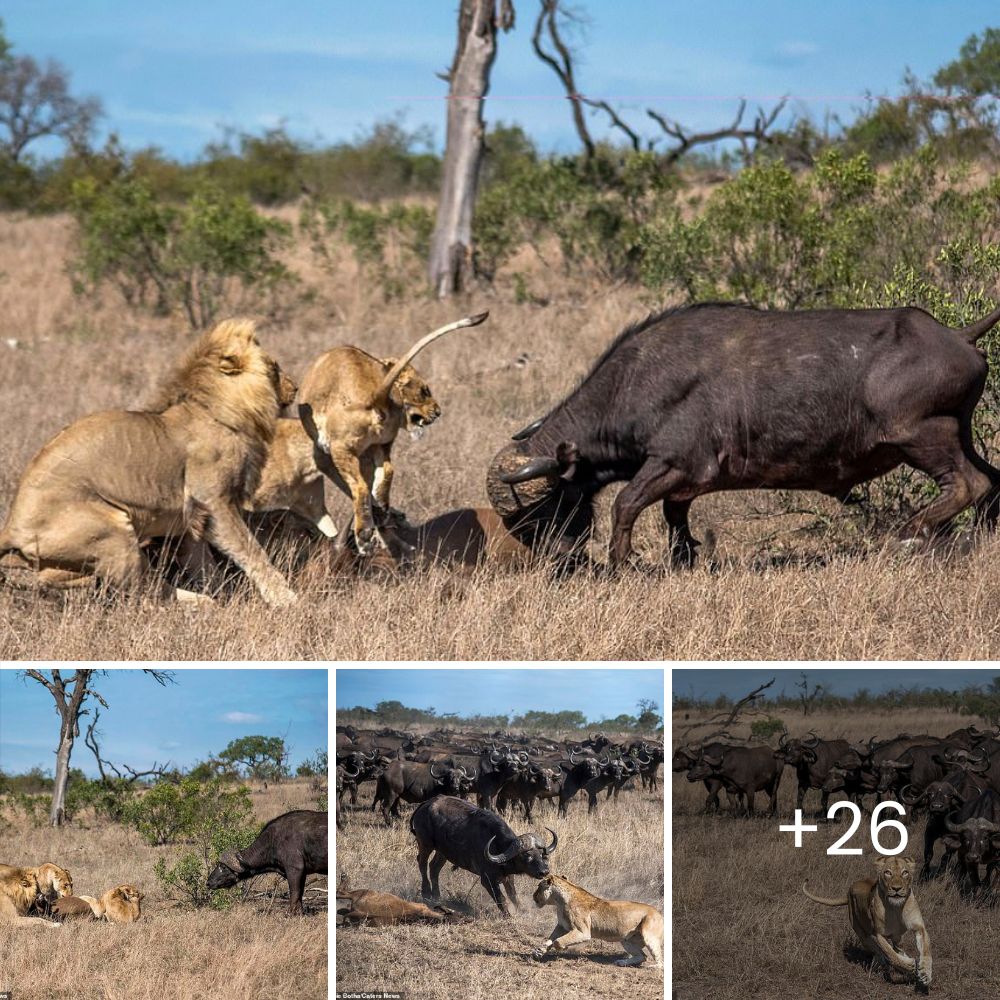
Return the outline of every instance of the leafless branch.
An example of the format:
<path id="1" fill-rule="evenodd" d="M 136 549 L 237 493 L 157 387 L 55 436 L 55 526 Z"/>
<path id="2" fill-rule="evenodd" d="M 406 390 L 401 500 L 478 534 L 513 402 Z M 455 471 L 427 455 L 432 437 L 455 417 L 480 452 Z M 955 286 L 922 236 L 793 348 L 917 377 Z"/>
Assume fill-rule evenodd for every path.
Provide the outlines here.
<path id="1" fill-rule="evenodd" d="M 138 771 L 126 764 L 122 764 L 122 768 L 129 774 L 123 775 L 122 770 L 110 761 L 102 758 L 98 742 L 96 729 L 99 719 L 99 710 L 95 709 L 93 721 L 88 726 L 85 737 L 85 744 L 94 754 L 102 782 L 111 781 L 105 771 L 105 765 L 119 779 L 126 779 L 130 784 L 142 778 L 153 776 L 166 777 L 170 771 L 170 761 L 161 766 L 154 761 L 152 768 L 142 771 Z"/>
<path id="2" fill-rule="evenodd" d="M 573 70 L 572 54 L 562 38 L 558 26 L 557 15 L 566 15 L 566 11 L 561 8 L 560 0 L 540 0 L 540 7 L 532 38 L 533 48 L 540 59 L 552 68 L 560 80 L 566 92 L 567 99 L 571 102 L 573 121 L 586 153 L 588 159 L 594 156 L 595 147 L 586 124 L 581 105 L 588 102 L 578 93 Z M 542 46 L 542 30 L 547 30 L 548 36 L 555 51 L 555 55 L 548 52 Z"/>
<path id="3" fill-rule="evenodd" d="M 752 714 L 748 711 L 744 713 L 744 707 L 750 705 L 760 697 L 761 693 L 773 685 L 776 678 L 772 678 L 770 681 L 754 690 L 735 704 L 727 716 L 723 713 L 719 713 L 704 721 L 693 723 L 685 727 L 681 731 L 682 738 L 686 740 L 687 734 L 696 729 L 718 726 L 717 730 L 703 737 L 703 741 L 711 739 L 724 734 L 728 728 L 736 722 L 741 714 Z"/>

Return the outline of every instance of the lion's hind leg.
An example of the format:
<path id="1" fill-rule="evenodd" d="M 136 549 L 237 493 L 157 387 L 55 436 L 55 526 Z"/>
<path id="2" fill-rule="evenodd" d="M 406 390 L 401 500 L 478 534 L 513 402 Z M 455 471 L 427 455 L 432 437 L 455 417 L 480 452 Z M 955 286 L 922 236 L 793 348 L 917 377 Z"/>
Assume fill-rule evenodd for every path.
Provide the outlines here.
<path id="1" fill-rule="evenodd" d="M 629 956 L 615 961 L 616 965 L 625 967 L 641 965 L 645 959 L 645 953 L 644 949 L 646 942 L 640 927 L 624 938 L 621 942 Z M 656 964 L 662 964 L 660 959 Z"/>
<path id="2" fill-rule="evenodd" d="M 637 933 L 650 953 L 657 967 L 663 967 L 663 921 L 659 914 L 655 915 L 647 915 L 642 921 L 637 929 Z"/>

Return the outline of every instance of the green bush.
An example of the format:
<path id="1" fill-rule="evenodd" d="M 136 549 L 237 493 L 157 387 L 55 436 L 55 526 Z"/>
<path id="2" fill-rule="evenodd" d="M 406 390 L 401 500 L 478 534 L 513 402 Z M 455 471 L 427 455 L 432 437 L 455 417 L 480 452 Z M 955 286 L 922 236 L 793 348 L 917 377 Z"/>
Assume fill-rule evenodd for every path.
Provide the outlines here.
<path id="1" fill-rule="evenodd" d="M 222 852 L 246 848 L 256 837 L 262 826 L 251 821 L 253 811 L 248 789 L 244 787 L 229 792 L 217 781 L 204 786 L 186 779 L 182 784 L 190 806 L 185 812 L 187 837 L 193 848 L 175 857 L 171 866 L 161 857 L 154 866 L 154 873 L 167 895 L 191 907 L 229 908 L 238 890 L 208 890 L 207 878 Z"/>
<path id="2" fill-rule="evenodd" d="M 203 185 L 182 205 L 171 204 L 155 194 L 148 181 L 128 170 L 103 185 L 90 176 L 77 180 L 72 187 L 72 209 L 78 225 L 78 254 L 71 267 L 77 293 L 94 292 L 106 283 L 115 288 L 130 307 L 165 315 L 180 310 L 194 330 L 209 326 L 240 292 L 263 296 L 276 294 L 293 276 L 275 255 L 289 241 L 289 225 L 260 215 L 245 197 L 228 195 L 216 186 Z"/>
<path id="3" fill-rule="evenodd" d="M 489 281 L 520 246 L 529 245 L 545 261 L 550 239 L 558 244 L 564 270 L 605 280 L 635 280 L 639 274 L 642 229 L 665 199 L 671 203 L 677 179 L 665 172 L 654 153 L 619 153 L 603 148 L 593 160 L 573 158 L 550 159 L 538 162 L 526 158 L 514 163 L 509 179 L 485 189 L 477 200 L 473 227 L 475 272 Z"/>
<path id="4" fill-rule="evenodd" d="M 426 287 L 426 268 L 434 222 L 433 211 L 423 206 L 394 202 L 384 206 L 365 207 L 347 200 L 327 201 L 312 200 L 303 207 L 300 224 L 310 238 L 313 250 L 322 261 L 331 267 L 335 262 L 334 250 L 345 243 L 350 248 L 364 277 L 380 288 L 387 302 Z"/>
<path id="5" fill-rule="evenodd" d="M 146 793 L 128 804 L 124 810 L 122 818 L 125 824 L 134 828 L 148 844 L 158 846 L 198 836 L 206 828 L 217 822 L 225 826 L 245 824 L 252 812 L 248 789 L 243 786 L 231 790 L 221 779 L 206 783 L 187 777 L 178 782 L 160 782 Z"/>
<path id="6" fill-rule="evenodd" d="M 758 719 L 751 723 L 751 739 L 758 742 L 765 743 L 772 737 L 785 731 L 785 726 L 782 720 L 768 716 L 766 719 Z"/>

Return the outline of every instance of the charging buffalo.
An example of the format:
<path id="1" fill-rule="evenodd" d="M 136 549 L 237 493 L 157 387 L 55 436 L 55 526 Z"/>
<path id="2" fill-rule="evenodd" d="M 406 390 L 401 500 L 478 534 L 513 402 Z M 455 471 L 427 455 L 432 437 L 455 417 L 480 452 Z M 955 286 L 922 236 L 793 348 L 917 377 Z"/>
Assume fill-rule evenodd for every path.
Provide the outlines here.
<path id="1" fill-rule="evenodd" d="M 1000 473 L 974 450 L 971 419 L 987 378 L 987 362 L 975 343 L 1000 320 L 1000 309 L 962 330 L 949 329 L 918 308 L 777 312 L 729 304 L 705 304 L 658 313 L 622 331 L 575 390 L 494 457 L 487 475 L 488 498 L 507 526 L 530 545 L 548 544 L 570 567 L 578 561 L 590 536 L 595 494 L 614 481 L 628 481 L 614 502 L 609 561 L 613 568 L 630 560 L 634 522 L 644 509 L 660 501 L 669 530 L 673 565 L 693 565 L 696 542 L 689 529 L 688 512 L 693 499 L 714 491 L 768 488 L 816 490 L 846 501 L 852 488 L 905 463 L 929 475 L 942 492 L 908 521 L 901 531 L 907 540 L 931 536 L 972 503 L 980 520 L 995 522 Z"/>

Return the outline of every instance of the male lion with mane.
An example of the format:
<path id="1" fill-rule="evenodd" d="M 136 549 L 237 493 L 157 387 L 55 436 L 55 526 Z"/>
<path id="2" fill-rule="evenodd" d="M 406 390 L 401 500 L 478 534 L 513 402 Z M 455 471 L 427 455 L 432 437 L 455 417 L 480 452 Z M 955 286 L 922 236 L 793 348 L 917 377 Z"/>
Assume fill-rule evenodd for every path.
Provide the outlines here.
<path id="1" fill-rule="evenodd" d="M 917 902 L 911 888 L 916 863 L 908 857 L 880 857 L 875 863 L 878 870 L 877 878 L 856 880 L 850 887 L 846 898 L 834 900 L 815 896 L 803 885 L 802 890 L 809 899 L 827 906 L 848 906 L 851 927 L 865 952 L 888 964 L 892 970 L 914 974 L 921 985 L 930 986 L 932 975 L 932 963 L 930 939 Z M 917 961 L 899 949 L 899 942 L 908 929 L 914 931 L 918 953 Z"/>
<path id="2" fill-rule="evenodd" d="M 0 923 L 12 923 L 23 926 L 36 926 L 57 927 L 60 926 L 47 920 L 28 917 L 40 892 L 39 884 L 34 869 L 4 865 L 0 865 Z"/>
<path id="3" fill-rule="evenodd" d="M 557 924 L 541 948 L 533 953 L 539 959 L 551 949 L 560 951 L 572 945 L 595 939 L 620 941 L 628 953 L 627 957 L 616 960 L 615 964 L 621 966 L 641 965 L 645 959 L 644 948 L 648 950 L 658 968 L 663 965 L 663 918 L 661 913 L 650 905 L 631 901 L 605 900 L 590 893 L 561 876 L 550 874 L 541 879 L 533 895 L 537 907 L 549 905 L 556 907 L 558 915 Z"/>
<path id="4" fill-rule="evenodd" d="M 41 449 L 26 469 L 0 537 L 0 566 L 37 571 L 40 584 L 61 588 L 88 585 L 98 580 L 118 588 L 132 588 L 154 578 L 141 547 L 152 538 L 189 536 L 209 542 L 239 565 L 269 604 L 284 606 L 296 597 L 250 532 L 241 515 L 240 506 L 254 492 L 281 407 L 292 401 L 295 387 L 259 345 L 253 321 L 223 320 L 199 339 L 162 390 L 155 405 L 149 411 L 106 411 L 88 415 L 67 427 Z M 178 598 L 194 596 L 176 590 Z"/>

